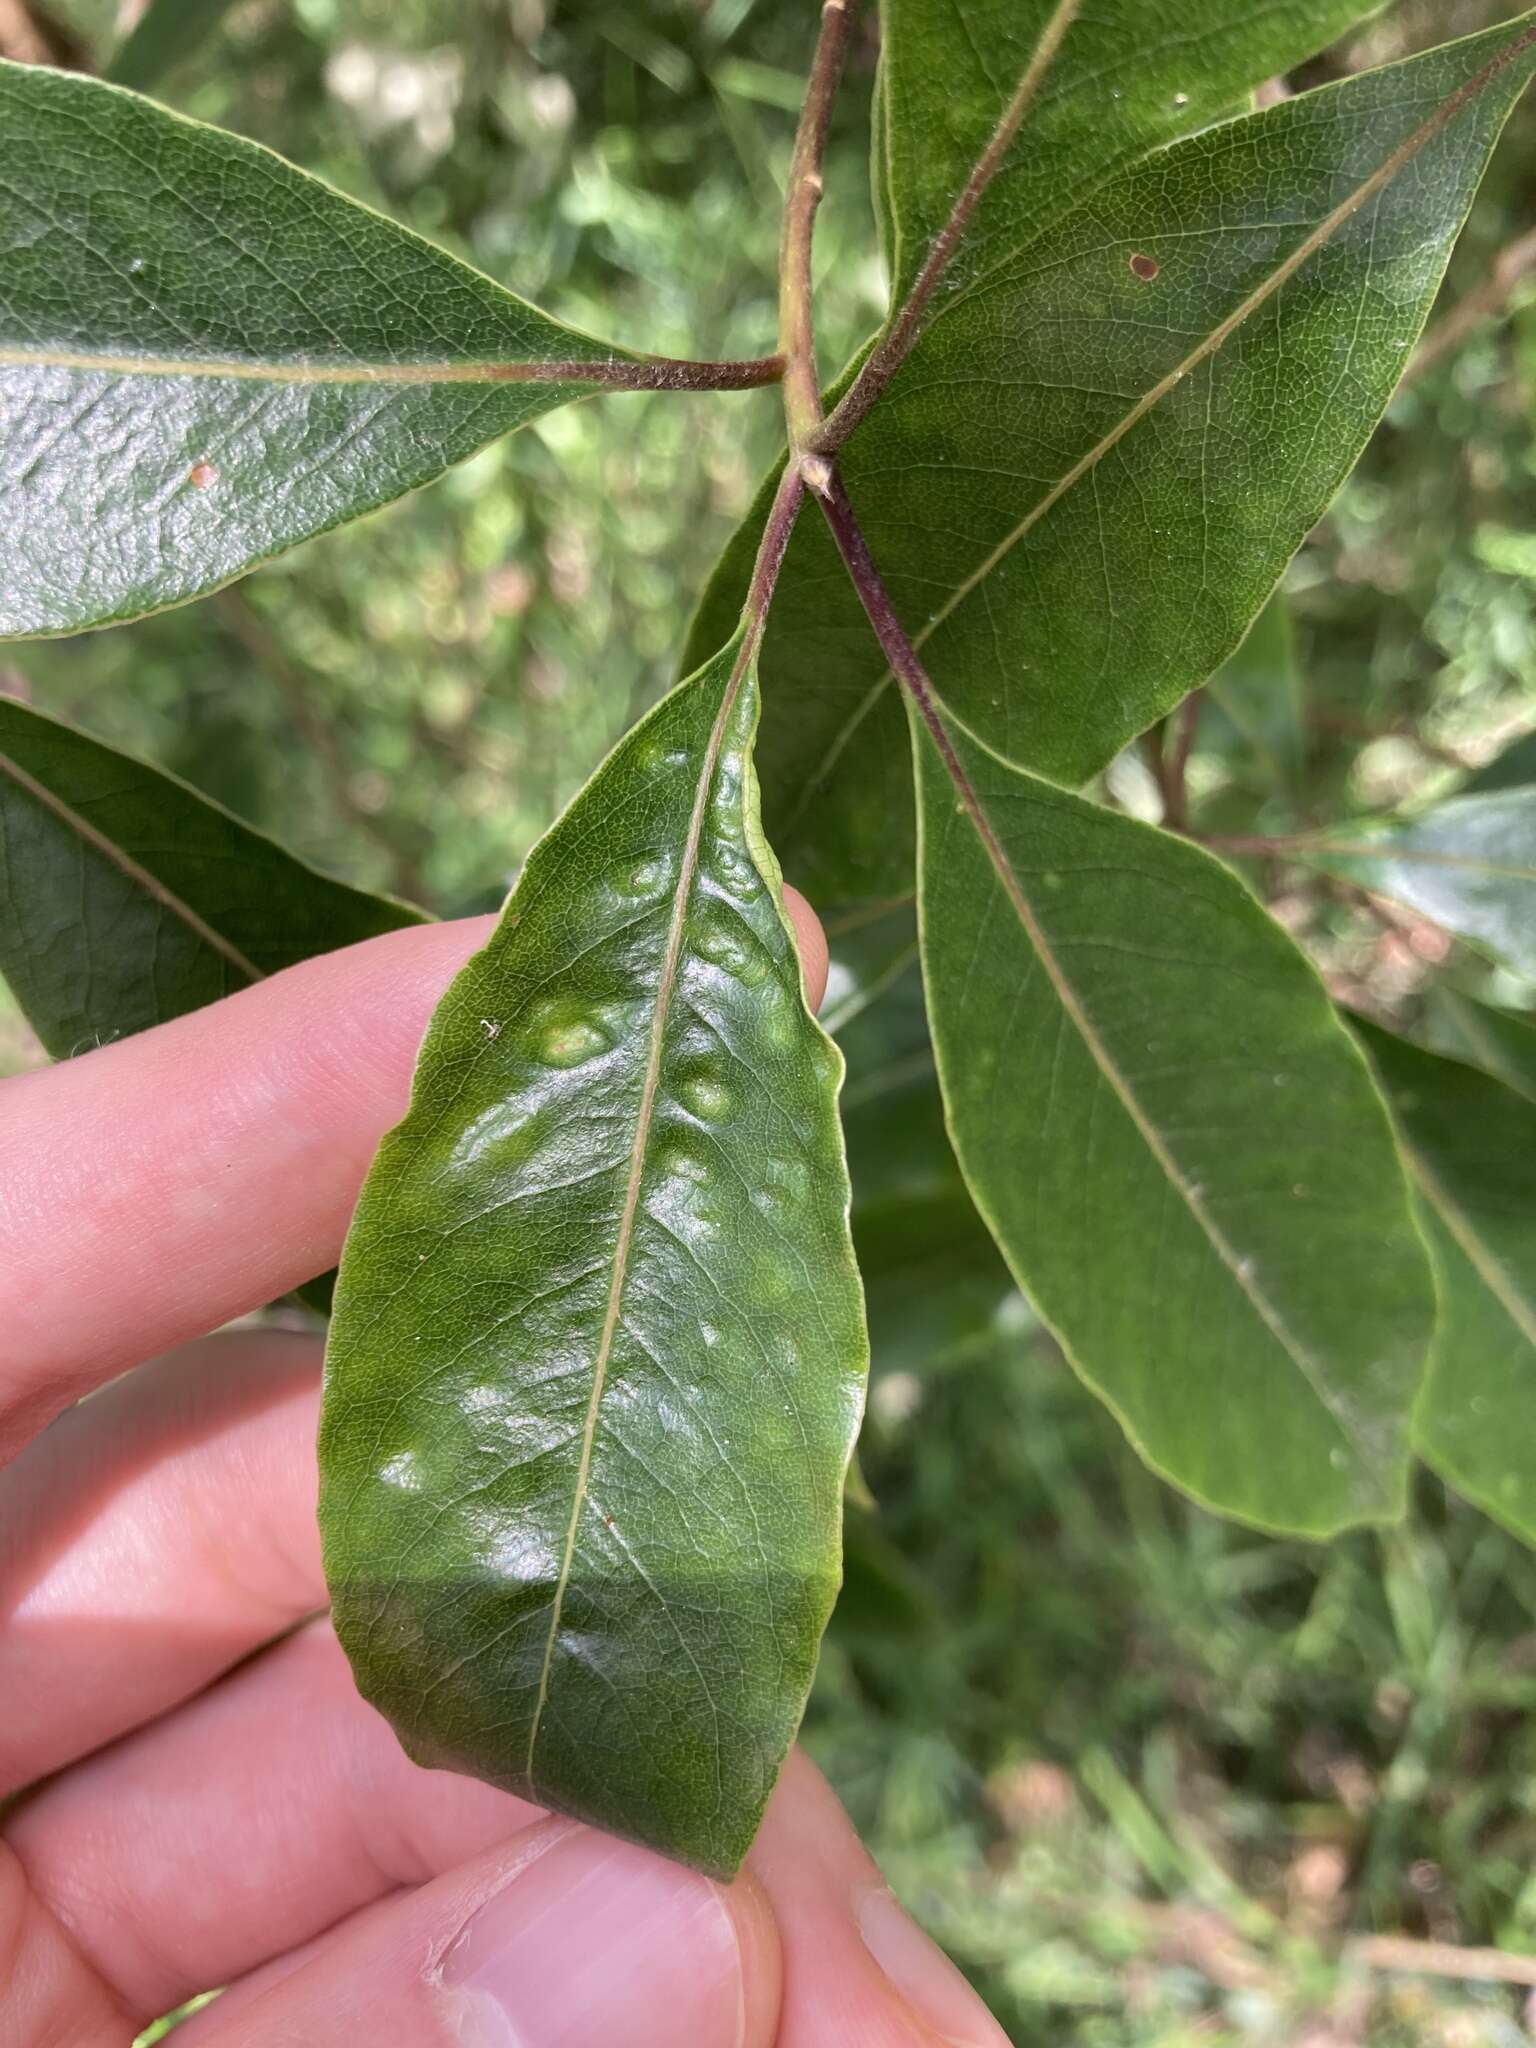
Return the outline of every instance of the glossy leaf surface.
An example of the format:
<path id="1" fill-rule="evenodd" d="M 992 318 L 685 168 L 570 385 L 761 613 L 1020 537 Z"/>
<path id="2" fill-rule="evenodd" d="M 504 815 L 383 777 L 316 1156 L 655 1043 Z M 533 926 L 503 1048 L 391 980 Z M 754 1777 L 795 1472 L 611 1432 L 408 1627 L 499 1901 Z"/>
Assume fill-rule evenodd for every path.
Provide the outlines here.
<path id="1" fill-rule="evenodd" d="M 882 7 L 881 154 L 877 167 L 891 239 L 893 296 L 908 288 L 1009 103 L 1032 73 L 1039 77 L 1029 118 L 972 220 L 963 261 L 940 291 L 965 290 L 967 278 L 1043 230 L 1083 192 L 1127 161 L 1233 111 L 1252 86 L 1289 69 L 1382 5 L 1384 0 L 1295 0 L 1260 8 L 1248 0 L 1110 0 L 1077 9 L 1061 0 L 967 0 L 962 18 L 951 0 L 885 0 Z M 1065 22 L 1065 32 L 1053 58 L 1048 52 Z"/>
<path id="2" fill-rule="evenodd" d="M 259 147 L 91 79 L 0 62 L 0 489 L 7 515 L 0 637 L 53 633 L 164 608 L 224 582 L 297 542 L 381 505 L 583 390 L 582 372 L 616 358 L 609 346 L 556 323 L 470 267 Z"/>
<path id="3" fill-rule="evenodd" d="M 1421 1203 L 1439 1280 L 1440 1314 L 1426 1383 L 1416 1416 L 1416 1446 L 1459 1491 L 1528 1540 L 1536 1542 L 1536 1435 L 1527 1424 L 1536 1398 L 1536 1103 L 1473 1068 L 1438 1056 L 1363 1023 L 1359 1028 L 1392 1104 Z"/>
<path id="4" fill-rule="evenodd" d="M 734 1870 L 752 1835 L 799 1718 L 837 1582 L 843 1482 L 861 1407 L 866 1349 L 835 1100 L 842 1060 L 806 1009 L 773 861 L 759 834 L 750 754 L 757 695 L 732 646 L 634 728 L 532 855 L 495 937 L 452 986 L 426 1037 L 408 1120 L 385 1142 L 363 1194 L 343 1261 L 327 1368 L 321 1514 L 336 1621 L 364 1693 L 390 1716 L 412 1755 L 514 1788 L 719 1873 Z"/>
<path id="5" fill-rule="evenodd" d="M 1463 794 L 1476 794 L 1513 788 L 1536 786 L 1536 730 L 1519 736 L 1473 775 L 1463 787 Z"/>
<path id="6" fill-rule="evenodd" d="M 1263 1525 L 1317 1534 L 1397 1514 L 1403 1505 L 1409 1408 L 1423 1365 L 1434 1313 L 1429 1274 L 1383 1104 L 1310 965 L 1231 873 L 1199 849 L 1022 774 L 958 733 L 955 740 L 994 844 L 989 854 L 925 735 L 919 747 L 922 929 L 930 1016 L 952 1136 L 970 1185 L 1016 1275 L 1085 1378 L 1115 1410 L 1147 1461 L 1203 1501 Z"/>
<path id="7" fill-rule="evenodd" d="M 1405 904 L 1530 978 L 1536 978 L 1536 785 L 1452 799 L 1408 825 L 1379 831 L 1368 831 L 1298 849 L 1306 860 Z"/>
<path id="8" fill-rule="evenodd" d="M 60 1059 L 194 1010 L 295 962 L 420 920 L 422 913 L 394 900 L 372 896 L 324 876 L 181 781 L 8 698 L 0 697 L 0 971 L 47 1051 Z"/>
<path id="9" fill-rule="evenodd" d="M 874 555 L 942 696 L 1004 756 L 1065 783 L 1086 779 L 1229 656 L 1357 456 L 1396 384 L 1501 124 L 1536 60 L 1530 18 L 1190 136 L 1113 173 L 1031 239 L 993 245 L 935 316 L 885 398 L 849 441 L 842 472 Z M 908 766 L 893 687 L 851 595 L 841 591 L 830 537 L 803 521 L 791 548 L 763 655 L 766 720 L 761 750 L 769 827 L 789 873 L 822 904 L 900 893 L 910 873 Z M 748 533 L 727 553 L 699 626 L 710 637 L 739 602 L 754 545 Z"/>

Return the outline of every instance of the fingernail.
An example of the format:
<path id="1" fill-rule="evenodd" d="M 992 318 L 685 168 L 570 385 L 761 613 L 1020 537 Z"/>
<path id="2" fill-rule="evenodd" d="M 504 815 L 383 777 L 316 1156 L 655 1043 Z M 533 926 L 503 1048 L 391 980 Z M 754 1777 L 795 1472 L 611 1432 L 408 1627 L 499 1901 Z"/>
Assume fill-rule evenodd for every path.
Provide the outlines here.
<path id="1" fill-rule="evenodd" d="M 744 1970 L 733 1915 L 719 1887 L 693 1872 L 584 1828 L 576 1828 L 528 1863 L 478 1910 L 441 1964 L 443 1990 L 464 2048 L 657 2048 L 683 2041 L 697 2048 L 739 2048 L 744 2028 Z"/>
<path id="2" fill-rule="evenodd" d="M 890 1890 L 880 1885 L 863 1892 L 856 1905 L 857 1923 L 865 1945 L 911 2011 L 950 2048 L 1010 2048 L 1007 2039 L 962 1974 L 901 1907 Z"/>

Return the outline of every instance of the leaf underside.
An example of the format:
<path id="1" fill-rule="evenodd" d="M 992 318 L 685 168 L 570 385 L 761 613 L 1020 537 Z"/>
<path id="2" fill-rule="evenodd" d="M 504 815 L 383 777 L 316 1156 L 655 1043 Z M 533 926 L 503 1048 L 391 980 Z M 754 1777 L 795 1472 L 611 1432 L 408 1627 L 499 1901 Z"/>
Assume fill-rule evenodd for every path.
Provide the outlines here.
<path id="1" fill-rule="evenodd" d="M 468 1771 L 724 1874 L 744 1855 L 797 1724 L 838 1580 L 842 1486 L 861 1407 L 866 1348 L 835 1102 L 842 1060 L 807 1011 L 773 861 L 759 835 L 750 757 L 757 688 L 734 643 L 630 733 L 532 856 L 495 937 L 450 989 L 425 1041 L 409 1118 L 382 1146 L 347 1242 L 330 1345 L 321 1440 L 321 1518 L 336 1622 L 360 1683 L 420 1760 Z"/>
<path id="2" fill-rule="evenodd" d="M 6 572 L 0 583 L 0 638 L 48 634 L 140 615 L 199 595 L 302 540 L 386 503 L 501 435 L 582 392 L 570 373 L 623 354 L 550 319 L 470 267 L 258 146 L 95 80 L 0 61 L 0 491 L 6 506 Z"/>
<path id="3" fill-rule="evenodd" d="M 1430 1277 L 1383 1104 L 1313 970 L 1232 873 L 1197 848 L 1015 770 L 958 731 L 952 736 L 994 843 L 989 853 L 925 736 L 919 747 L 921 910 L 929 1011 L 952 1137 L 968 1181 L 1015 1273 L 1085 1378 L 1114 1409 L 1148 1462 L 1204 1502 L 1262 1525 L 1318 1535 L 1401 1513 L 1406 1475 L 1407 1417 L 1434 1323 Z"/>

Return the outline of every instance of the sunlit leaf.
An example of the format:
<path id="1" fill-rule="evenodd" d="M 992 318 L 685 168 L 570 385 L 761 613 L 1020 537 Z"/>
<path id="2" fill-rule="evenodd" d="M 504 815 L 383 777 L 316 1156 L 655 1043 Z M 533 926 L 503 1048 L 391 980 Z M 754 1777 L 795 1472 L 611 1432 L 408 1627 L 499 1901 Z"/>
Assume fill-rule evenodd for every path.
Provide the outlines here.
<path id="1" fill-rule="evenodd" d="M 1011 100 L 1035 80 L 1029 117 L 972 219 L 961 260 L 940 291 L 964 290 L 968 277 L 1039 233 L 1120 165 L 1234 110 L 1249 88 L 1288 70 L 1384 4 L 1384 0 L 1287 0 L 1259 7 L 1248 0 L 1028 0 L 967 0 L 962 17 L 951 0 L 883 0 L 879 119 L 884 146 L 876 171 L 892 236 L 893 297 L 908 288 Z"/>
<path id="2" fill-rule="evenodd" d="M 1536 62 L 1536 24 L 1531 17 L 1193 134 L 1095 181 L 1041 229 L 995 237 L 930 323 L 899 376 L 843 452 L 846 487 L 896 602 L 943 697 L 1004 756 L 1062 782 L 1084 781 L 1230 655 L 1379 420 L 1421 327 L 1494 139 Z M 769 828 L 790 874 L 823 903 L 900 894 L 911 873 L 907 766 L 894 690 L 820 526 L 804 521 L 792 547 L 763 656 L 766 715 L 761 751 Z M 724 559 L 698 630 L 713 635 L 740 600 L 763 502 Z M 1103 10 L 1092 8 L 1070 29 L 1062 59 Z M 994 29 L 1012 15 L 987 7 Z"/>
<path id="3" fill-rule="evenodd" d="M 130 93 L 83 77 L 0 62 L 0 491 L 6 507 L 5 575 L 0 581 L 0 637 L 53 633 L 156 610 L 225 582 L 287 547 L 400 496 L 494 438 L 583 393 L 637 360 L 550 319 L 477 271 L 251 142 L 179 117 Z"/>
<path id="4" fill-rule="evenodd" d="M 425 1040 L 409 1118 L 385 1143 L 365 1188 L 344 1256 L 326 1375 L 321 1514 L 336 1621 L 362 1687 L 420 1760 L 472 1772 L 723 1874 L 744 1854 L 798 1721 L 837 1580 L 843 1483 L 861 1406 L 866 1349 L 835 1100 L 842 1060 L 807 1011 L 774 863 L 759 833 L 750 753 L 758 699 L 737 640 L 630 733 L 532 855 L 496 934 L 450 989 Z"/>

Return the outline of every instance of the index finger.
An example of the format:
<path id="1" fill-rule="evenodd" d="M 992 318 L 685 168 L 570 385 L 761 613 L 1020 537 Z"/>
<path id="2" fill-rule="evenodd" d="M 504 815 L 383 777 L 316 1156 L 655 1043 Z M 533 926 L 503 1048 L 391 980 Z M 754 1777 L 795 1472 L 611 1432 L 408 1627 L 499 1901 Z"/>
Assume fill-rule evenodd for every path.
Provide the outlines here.
<path id="1" fill-rule="evenodd" d="M 430 1013 L 452 976 L 494 927 L 483 919 L 404 929 L 292 968 L 205 1010 L 0 1087 L 0 1458 L 7 1458 L 69 1402 L 130 1366 L 268 1302 L 333 1265 L 378 1138 L 405 1112 L 414 1058 Z M 814 1004 L 825 980 L 825 945 L 817 920 L 794 891 L 786 891 Z"/>

